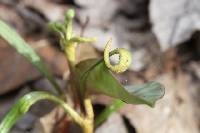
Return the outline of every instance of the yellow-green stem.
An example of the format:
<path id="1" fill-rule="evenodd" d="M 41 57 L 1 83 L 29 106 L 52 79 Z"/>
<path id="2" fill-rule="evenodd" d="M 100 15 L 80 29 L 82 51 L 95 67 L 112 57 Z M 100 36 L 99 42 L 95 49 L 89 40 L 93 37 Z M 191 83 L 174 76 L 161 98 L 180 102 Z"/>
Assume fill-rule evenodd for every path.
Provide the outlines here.
<path id="1" fill-rule="evenodd" d="M 75 54 L 76 56 L 75 52 L 76 48 L 76 44 L 72 43 L 71 44 L 67 44 L 65 48 L 65 51 L 66 57 L 68 60 L 70 65 L 73 66 L 75 65 L 75 58 L 76 58 Z"/>
<path id="2" fill-rule="evenodd" d="M 92 104 L 91 99 L 87 98 L 84 99 L 84 103 L 86 114 L 86 116 L 84 120 L 83 127 L 83 132 L 86 133 L 93 133 L 94 125 L 94 115 L 93 108 Z"/>

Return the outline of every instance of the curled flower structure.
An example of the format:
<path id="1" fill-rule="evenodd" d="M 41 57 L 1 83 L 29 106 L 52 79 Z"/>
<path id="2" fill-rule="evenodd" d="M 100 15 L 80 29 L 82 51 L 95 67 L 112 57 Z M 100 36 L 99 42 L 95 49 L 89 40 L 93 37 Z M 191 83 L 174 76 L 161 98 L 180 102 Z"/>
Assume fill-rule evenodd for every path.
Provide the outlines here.
<path id="1" fill-rule="evenodd" d="M 111 51 L 110 52 L 110 47 L 112 42 L 111 38 L 107 43 L 104 50 L 104 60 L 107 67 L 112 71 L 116 73 L 121 73 L 127 70 L 131 63 L 131 53 L 127 50 L 123 48 L 117 48 Z M 115 54 L 119 54 L 119 59 L 118 63 L 113 65 L 113 64 L 110 63 L 110 56 L 115 55 Z"/>

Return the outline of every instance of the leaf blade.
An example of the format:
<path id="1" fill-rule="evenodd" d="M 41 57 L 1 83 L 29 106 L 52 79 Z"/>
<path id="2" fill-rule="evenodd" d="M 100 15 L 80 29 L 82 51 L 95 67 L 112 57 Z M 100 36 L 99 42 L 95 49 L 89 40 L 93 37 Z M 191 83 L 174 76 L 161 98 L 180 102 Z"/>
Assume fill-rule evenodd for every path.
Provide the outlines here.
<path id="1" fill-rule="evenodd" d="M 17 34 L 14 30 L 10 28 L 7 24 L 0 20 L 0 35 L 3 39 L 7 41 L 9 45 L 10 45 L 17 50 L 17 52 L 23 56 L 32 64 L 38 69 L 40 73 L 46 77 L 54 87 L 59 94 L 62 92 L 59 86 L 56 82 L 53 76 L 49 71 L 46 66 L 41 59 L 33 49 Z"/>
<path id="2" fill-rule="evenodd" d="M 79 81 L 81 91 L 82 95 L 86 95 L 84 93 L 88 91 L 91 92 L 95 92 L 102 93 L 109 96 L 119 99 L 127 103 L 134 104 L 146 104 L 152 107 L 154 106 L 156 101 L 161 98 L 164 94 L 164 87 L 160 83 L 154 82 L 150 82 L 146 84 L 137 86 L 122 86 L 113 76 L 108 69 L 103 61 L 96 59 L 90 59 L 79 63 L 76 67 L 77 77 L 82 77 Z M 88 69 L 89 66 L 92 69 Z"/>
<path id="3" fill-rule="evenodd" d="M 8 133 L 13 126 L 17 121 L 19 119 L 26 113 L 33 104 L 41 100 L 50 100 L 58 104 L 68 113 L 69 113 L 72 118 L 77 122 L 79 122 L 81 118 L 80 117 L 73 109 L 62 100 L 58 97 L 55 96 L 50 93 L 41 91 L 34 91 L 36 92 L 32 92 L 25 95 L 18 101 L 17 102 L 11 109 L 5 117 L 0 124 L 0 133 Z"/>

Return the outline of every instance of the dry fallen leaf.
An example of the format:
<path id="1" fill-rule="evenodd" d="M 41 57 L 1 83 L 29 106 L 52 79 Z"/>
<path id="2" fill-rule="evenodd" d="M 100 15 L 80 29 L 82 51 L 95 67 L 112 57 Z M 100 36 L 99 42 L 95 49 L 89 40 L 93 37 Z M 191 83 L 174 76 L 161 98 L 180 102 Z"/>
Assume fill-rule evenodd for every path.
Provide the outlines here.
<path id="1" fill-rule="evenodd" d="M 164 50 L 183 42 L 190 38 L 193 32 L 197 30 L 200 30 L 200 1 L 198 0 L 152 0 L 150 3 L 149 12 L 150 10 L 150 18 L 153 25 L 153 30 L 155 33 L 159 41 L 160 41 L 161 47 Z"/>
<path id="2" fill-rule="evenodd" d="M 190 92 L 197 88 L 191 83 L 189 76 L 185 74 L 180 72 L 177 76 L 178 77 L 174 77 L 172 73 L 164 74 L 163 74 L 158 78 L 158 82 L 159 81 L 166 86 L 166 91 L 165 95 L 162 100 L 159 101 L 154 108 L 150 108 L 146 106 L 132 106 L 128 105 L 121 110 L 121 111 L 130 121 L 137 131 L 137 133 L 175 133 L 173 132 L 180 133 L 198 133 L 199 131 L 198 127 L 197 116 L 194 111 L 199 107 L 193 106 L 194 101 L 193 97 Z"/>

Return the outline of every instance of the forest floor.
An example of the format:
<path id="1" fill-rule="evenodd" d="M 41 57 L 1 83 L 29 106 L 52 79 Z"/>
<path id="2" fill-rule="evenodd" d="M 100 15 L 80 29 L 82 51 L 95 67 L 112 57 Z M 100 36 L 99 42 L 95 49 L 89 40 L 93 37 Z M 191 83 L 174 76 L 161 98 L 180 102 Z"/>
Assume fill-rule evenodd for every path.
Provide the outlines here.
<path id="1" fill-rule="evenodd" d="M 152 30 L 152 25 L 149 14 L 149 0 L 134 0 L 136 1 L 126 0 L 117 1 L 111 0 L 109 1 L 103 0 L 97 3 L 87 0 L 59 0 L 55 1 L 51 0 L 0 0 L 0 18 L 10 24 L 35 49 L 47 64 L 62 87 L 66 86 L 66 79 L 69 72 L 67 62 L 60 48 L 57 36 L 49 31 L 47 27 L 47 23 L 52 21 L 63 20 L 65 11 L 70 8 L 75 8 L 77 14 L 74 26 L 76 35 L 82 34 L 88 37 L 98 37 L 98 42 L 93 45 L 84 45 L 85 48 L 79 48 L 79 54 L 84 55 L 78 58 L 80 60 L 89 58 L 102 56 L 102 51 L 106 42 L 109 38 L 113 38 L 113 47 L 122 47 L 130 49 L 133 55 L 133 62 L 129 70 L 123 74 L 116 76 L 122 83 L 129 84 L 138 84 L 153 80 L 161 82 L 165 86 L 166 90 L 164 98 L 160 100 L 154 108 L 150 108 L 142 105 L 137 106 L 127 105 L 118 112 L 114 113 L 106 122 L 96 129 L 96 133 L 169 133 L 200 133 L 200 44 L 200 32 L 194 32 L 190 38 L 176 45 L 170 46 L 162 50 L 162 46 Z M 41 76 L 37 70 L 4 41 L 0 39 L 0 121 L 5 114 L 19 97 L 33 90 L 52 90 L 51 85 Z M 29 113 L 22 118 L 15 126 L 11 133 L 49 133 L 53 131 L 57 133 L 59 129 L 55 128 L 56 124 L 63 127 L 51 119 L 56 117 L 54 112 L 63 112 L 56 108 L 55 105 L 45 101 L 34 105 Z M 93 103 L 96 114 L 108 104 L 113 100 L 111 98 L 101 95 L 93 95 Z M 79 132 L 73 129 L 77 126 L 71 125 L 73 132 Z M 60 129 L 60 133 L 65 131 Z"/>

